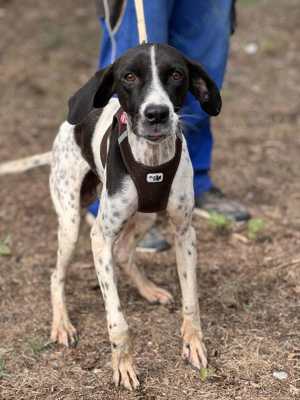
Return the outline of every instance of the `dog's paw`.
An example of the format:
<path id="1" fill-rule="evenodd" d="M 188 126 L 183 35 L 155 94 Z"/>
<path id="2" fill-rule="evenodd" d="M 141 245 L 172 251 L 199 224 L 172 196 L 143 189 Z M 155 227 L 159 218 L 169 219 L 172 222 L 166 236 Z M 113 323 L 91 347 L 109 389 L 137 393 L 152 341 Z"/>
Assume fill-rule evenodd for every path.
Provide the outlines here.
<path id="1" fill-rule="evenodd" d="M 112 356 L 113 377 L 114 383 L 116 387 L 120 386 L 120 385 L 131 391 L 137 389 L 140 385 L 136 370 L 133 363 L 132 357 L 127 353 L 114 352 Z"/>
<path id="2" fill-rule="evenodd" d="M 183 359 L 191 364 L 194 368 L 198 369 L 207 367 L 207 351 L 205 345 L 203 341 L 201 329 L 197 329 L 193 327 L 191 322 L 187 322 L 185 321 L 182 326 L 183 348 L 182 355 Z"/>
<path id="3" fill-rule="evenodd" d="M 67 347 L 74 346 L 75 346 L 78 341 L 78 335 L 76 330 L 73 325 L 69 322 L 62 321 L 59 323 L 53 323 L 52 329 L 51 332 L 51 340 L 52 342 L 56 342 L 63 345 Z"/>
<path id="4" fill-rule="evenodd" d="M 146 281 L 148 282 L 144 284 L 139 286 L 138 289 L 141 295 L 147 300 L 151 303 L 167 304 L 173 301 L 173 296 L 167 291 L 159 287 L 152 282 L 150 281 Z"/>
<path id="5" fill-rule="evenodd" d="M 182 356 L 184 360 L 190 363 L 193 367 L 198 369 L 207 367 L 207 352 L 205 346 L 203 342 L 198 335 L 194 335 L 189 342 L 185 341 L 183 343 L 183 347 Z"/>

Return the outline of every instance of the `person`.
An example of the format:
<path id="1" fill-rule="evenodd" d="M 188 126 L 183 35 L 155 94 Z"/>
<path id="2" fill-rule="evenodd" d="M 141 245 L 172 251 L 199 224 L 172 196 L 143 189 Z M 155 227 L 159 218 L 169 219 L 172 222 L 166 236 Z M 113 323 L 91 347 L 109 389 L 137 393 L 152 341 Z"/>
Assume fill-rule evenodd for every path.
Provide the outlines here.
<path id="1" fill-rule="evenodd" d="M 230 36 L 235 28 L 235 0 L 144 0 L 144 8 L 145 20 L 148 42 L 159 43 L 167 43 L 203 65 L 205 69 L 220 88 L 223 82 L 229 50 Z M 226 197 L 220 189 L 215 186 L 210 175 L 212 161 L 213 139 L 210 119 L 190 93 L 181 112 L 181 116 L 185 130 L 185 136 L 194 171 L 195 213 L 201 214 L 209 212 L 218 212 L 235 221 L 241 221 L 246 220 L 250 217 L 249 213 L 243 205 Z M 135 5 L 134 0 L 97 0 L 96 3 L 103 34 L 99 62 L 99 67 L 103 68 L 112 62 L 130 48 L 138 45 L 139 41 Z M 152 229 L 138 245 L 138 249 L 148 251 L 161 251 L 170 247 L 156 229 Z M 98 211 L 99 203 L 95 202 L 88 209 L 91 214 L 96 216 Z"/>

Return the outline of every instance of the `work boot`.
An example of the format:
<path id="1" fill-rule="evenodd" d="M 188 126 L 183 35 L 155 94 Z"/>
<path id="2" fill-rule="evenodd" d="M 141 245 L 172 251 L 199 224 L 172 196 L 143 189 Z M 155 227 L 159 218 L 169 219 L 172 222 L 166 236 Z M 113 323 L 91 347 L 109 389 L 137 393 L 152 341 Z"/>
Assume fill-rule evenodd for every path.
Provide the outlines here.
<path id="1" fill-rule="evenodd" d="M 136 249 L 137 251 L 142 252 L 154 253 L 161 252 L 168 250 L 171 246 L 163 237 L 156 227 L 155 226 L 151 228 L 139 242 Z"/>
<path id="2" fill-rule="evenodd" d="M 209 214 L 214 212 L 222 215 L 229 219 L 237 222 L 240 221 L 245 221 L 251 218 L 249 211 L 243 205 L 237 201 L 227 198 L 222 191 L 218 188 L 213 186 L 209 191 L 205 192 L 199 196 L 195 197 L 195 207 L 194 214 L 207 218 L 209 217 Z"/>

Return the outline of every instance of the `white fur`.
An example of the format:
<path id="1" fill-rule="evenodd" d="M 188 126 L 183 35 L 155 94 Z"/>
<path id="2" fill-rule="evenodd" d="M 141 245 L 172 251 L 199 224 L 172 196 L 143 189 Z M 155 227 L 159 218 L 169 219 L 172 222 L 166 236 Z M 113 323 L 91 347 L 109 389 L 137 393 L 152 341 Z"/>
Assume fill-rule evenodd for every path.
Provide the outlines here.
<path id="1" fill-rule="evenodd" d="M 4 163 L 0 165 L 0 175 L 12 174 L 24 172 L 33 168 L 39 167 L 40 166 L 49 165 L 51 160 L 51 152 L 47 152 L 47 153 L 40 154 L 18 160 L 16 160 Z"/>
<path id="2" fill-rule="evenodd" d="M 176 132 L 178 121 L 178 117 L 174 110 L 173 105 L 167 93 L 164 89 L 160 80 L 159 76 L 156 62 L 156 58 L 155 45 L 150 46 L 151 73 L 152 71 L 152 81 L 149 87 L 149 90 L 145 98 L 143 103 L 141 104 L 139 112 L 143 122 L 145 110 L 150 104 L 155 105 L 163 105 L 168 106 L 171 123 L 172 129 L 172 133 Z"/>
<path id="3" fill-rule="evenodd" d="M 176 135 L 170 135 L 165 138 L 162 143 L 151 142 L 144 137 L 135 135 L 129 127 L 128 129 L 128 140 L 135 160 L 145 165 L 154 166 L 162 164 L 168 161 L 174 157 L 175 151 L 175 147 Z"/>

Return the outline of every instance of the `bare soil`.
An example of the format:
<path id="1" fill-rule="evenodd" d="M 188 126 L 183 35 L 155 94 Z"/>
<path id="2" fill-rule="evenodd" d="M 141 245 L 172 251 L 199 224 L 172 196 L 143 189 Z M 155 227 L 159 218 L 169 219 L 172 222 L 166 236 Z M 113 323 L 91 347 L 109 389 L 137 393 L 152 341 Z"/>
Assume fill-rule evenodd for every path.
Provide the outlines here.
<path id="1" fill-rule="evenodd" d="M 224 108 L 221 116 L 214 121 L 215 129 L 214 177 L 216 182 L 231 196 L 245 203 L 256 217 L 265 220 L 265 228 L 255 240 L 248 239 L 247 225 L 236 226 L 223 235 L 204 220 L 195 219 L 198 235 L 199 261 L 198 279 L 203 328 L 209 353 L 211 376 L 203 383 L 198 373 L 182 362 L 180 355 L 180 293 L 173 250 L 155 257 L 139 256 L 139 263 L 154 280 L 173 293 L 176 304 L 171 308 L 146 304 L 122 274 L 119 284 L 120 294 L 134 338 L 136 359 L 143 385 L 137 393 L 131 393 L 113 388 L 110 366 L 110 348 L 106 327 L 104 307 L 93 268 L 89 240 L 89 228 L 83 223 L 81 236 L 67 286 L 67 299 L 71 316 L 81 335 L 77 348 L 67 349 L 49 344 L 51 316 L 49 282 L 56 256 L 56 219 L 49 196 L 47 167 L 22 175 L 0 178 L 0 240 L 10 234 L 12 255 L 0 258 L 0 398 L 4 400 L 81 399 L 200 399 L 287 400 L 300 398 L 300 334 L 299 330 L 300 260 L 300 30 L 300 9 L 298 0 L 241 0 L 239 6 L 239 28 L 232 41 L 232 51 L 223 93 Z M 0 111 L 1 128 L 0 141 L 0 160 L 4 161 L 48 150 L 66 113 L 67 99 L 96 69 L 100 35 L 93 3 L 80 0 L 55 0 L 33 1 L 2 0 L 0 4 L 0 40 L 1 84 Z M 281 381 L 273 377 L 273 371 L 286 371 L 287 379 Z M 253 42 L 258 46 L 255 54 L 247 54 L 244 47 Z"/>

